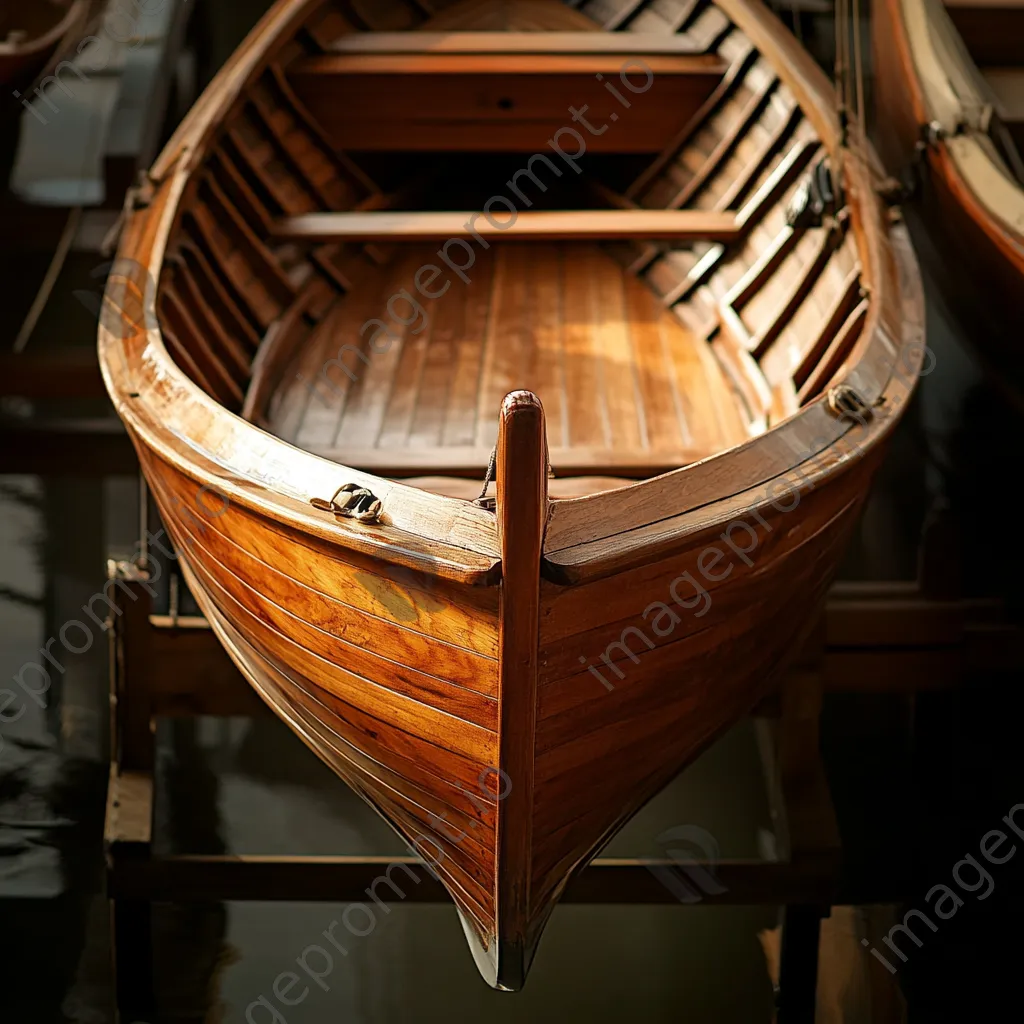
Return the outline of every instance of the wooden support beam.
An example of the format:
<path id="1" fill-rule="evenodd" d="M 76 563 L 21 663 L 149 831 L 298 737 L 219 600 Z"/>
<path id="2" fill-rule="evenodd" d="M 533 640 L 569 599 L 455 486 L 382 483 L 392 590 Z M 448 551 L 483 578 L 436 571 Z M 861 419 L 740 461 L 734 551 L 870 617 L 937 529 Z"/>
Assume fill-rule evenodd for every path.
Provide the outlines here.
<path id="1" fill-rule="evenodd" d="M 520 212 L 515 217 L 503 210 L 493 214 L 497 227 L 479 212 L 377 212 L 308 214 L 277 220 L 273 233 L 277 239 L 309 243 L 378 241 L 397 242 L 422 242 L 475 238 L 532 241 L 604 241 L 641 239 L 667 241 L 733 241 L 739 234 L 735 215 L 729 212 L 694 210 L 637 210 L 538 211 Z"/>
<path id="2" fill-rule="evenodd" d="M 699 55 L 704 53 L 685 36 L 662 33 L 552 32 L 505 32 L 470 31 L 464 32 L 364 32 L 347 34 L 333 43 L 327 52 L 340 55 L 363 54 L 513 54 L 521 56 L 584 55 L 654 56 L 659 55 Z"/>
<path id="3" fill-rule="evenodd" d="M 393 864 L 411 870 L 420 881 L 414 882 L 406 870 L 391 871 L 391 877 L 400 885 L 407 903 L 449 903 L 451 899 L 419 859 L 410 857 L 333 856 L 180 855 L 119 862 L 108 875 L 109 893 L 116 899 L 187 902 L 224 901 L 357 901 Z M 774 905 L 784 902 L 827 903 L 836 889 L 836 873 L 820 865 L 735 860 L 691 865 L 715 876 L 723 891 L 705 896 L 700 905 Z M 598 858 L 568 885 L 560 904 L 615 904 L 681 905 L 677 895 L 663 885 L 655 871 L 679 871 L 676 861 L 665 859 Z"/>

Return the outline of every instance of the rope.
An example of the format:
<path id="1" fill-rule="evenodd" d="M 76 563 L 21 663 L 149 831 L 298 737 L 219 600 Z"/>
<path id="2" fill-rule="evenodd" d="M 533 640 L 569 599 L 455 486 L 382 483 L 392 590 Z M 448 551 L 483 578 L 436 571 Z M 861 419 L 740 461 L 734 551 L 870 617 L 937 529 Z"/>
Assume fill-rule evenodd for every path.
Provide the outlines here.
<path id="1" fill-rule="evenodd" d="M 474 504 L 481 505 L 485 502 L 488 489 L 490 484 L 494 478 L 496 469 L 497 447 L 495 444 L 490 455 L 480 495 L 474 500 Z"/>
<path id="2" fill-rule="evenodd" d="M 855 79 L 858 126 L 860 130 L 860 154 L 863 159 L 867 151 L 866 118 L 866 110 L 864 98 L 864 80 L 861 35 L 860 0 L 852 0 L 853 6 L 853 22 L 854 56 L 853 71 Z"/>
<path id="3" fill-rule="evenodd" d="M 82 214 L 82 208 L 77 206 L 71 209 L 49 267 L 27 315 L 13 343 L 13 352 L 18 355 L 26 348 L 50 297 L 65 263 L 75 237 Z"/>

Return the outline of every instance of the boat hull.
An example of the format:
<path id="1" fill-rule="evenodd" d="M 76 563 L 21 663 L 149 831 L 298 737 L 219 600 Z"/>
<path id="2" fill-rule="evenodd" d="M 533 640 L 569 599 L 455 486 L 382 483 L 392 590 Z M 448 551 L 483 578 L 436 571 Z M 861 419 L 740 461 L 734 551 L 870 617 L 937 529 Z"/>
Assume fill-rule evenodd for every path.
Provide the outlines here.
<path id="1" fill-rule="evenodd" d="M 402 312 L 387 259 L 409 241 L 372 242 L 381 222 L 373 214 L 393 198 L 353 162 L 290 88 L 289 68 L 312 74 L 335 60 L 352 8 L 325 0 L 282 0 L 267 15 L 177 133 L 130 211 L 100 326 L 101 363 L 190 587 L 233 660 L 279 717 L 396 828 L 442 879 L 458 909 L 477 964 L 489 985 L 522 988 L 545 924 L 569 880 L 638 808 L 777 685 L 779 674 L 803 649 L 889 436 L 906 406 L 923 357 L 920 281 L 902 229 L 892 228 L 858 154 L 844 154 L 844 206 L 818 216 L 808 209 L 839 133 L 826 79 L 768 12 L 746 0 L 678 4 L 683 63 L 715 52 L 728 71 L 674 147 L 648 165 L 627 196 L 597 189 L 603 220 L 634 225 L 575 248 L 563 234 L 542 243 L 559 251 L 568 287 L 514 241 L 487 241 L 501 286 L 461 293 L 456 285 L 430 331 Z M 464 479 L 482 474 L 497 420 L 492 503 L 396 480 L 399 466 Z M 643 235 L 655 213 L 728 223 L 724 237 Z M 368 30 L 398 32 L 427 24 L 419 5 L 396 0 Z M 551 469 L 571 467 L 559 483 L 613 470 L 613 484 L 552 501 Z M 311 214 L 352 230 L 351 213 L 379 225 L 349 241 L 321 232 L 299 244 Z M 366 351 L 355 347 L 385 309 L 409 331 Z M 608 28 L 643 14 L 648 30 L 665 19 L 644 4 L 613 14 L 598 2 L 583 5 Z M 436 440 L 453 409 L 472 443 L 468 461 Z M 334 404 L 315 403 L 308 383 L 322 368 Z M 331 436 L 331 460 L 302 444 L 302 437 Z M 362 520 L 334 499 L 366 492 Z M 502 18 L 535 5 L 483 4 Z"/>

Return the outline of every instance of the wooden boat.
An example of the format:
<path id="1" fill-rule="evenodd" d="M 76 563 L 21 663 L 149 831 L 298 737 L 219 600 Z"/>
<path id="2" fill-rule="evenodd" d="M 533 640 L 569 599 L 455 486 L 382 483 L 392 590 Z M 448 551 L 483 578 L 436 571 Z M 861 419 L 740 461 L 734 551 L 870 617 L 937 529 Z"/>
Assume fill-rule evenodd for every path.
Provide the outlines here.
<path id="1" fill-rule="evenodd" d="M 74 49 L 97 23 L 105 6 L 105 0 L 0 0 L 0 86 L 4 91 L 3 107 L 0 111 L 0 166 L 5 184 L 17 143 L 17 127 L 26 105 L 33 98 L 32 89 L 44 76 L 49 75 L 60 60 L 75 56 Z"/>
<path id="2" fill-rule="evenodd" d="M 873 25 L 881 155 L 891 171 L 907 179 L 913 188 L 914 226 L 928 242 L 924 257 L 952 314 L 964 328 L 994 378 L 1024 407 L 1024 346 L 1020 344 L 1019 325 L 1024 315 L 1024 168 L 1019 147 L 1024 145 L 1024 4 L 1014 0 L 951 0 L 944 5 L 935 0 L 874 0 Z"/>
<path id="3" fill-rule="evenodd" d="M 862 158 L 840 152 L 830 83 L 767 10 L 749 0 L 592 1 L 574 9 L 551 0 L 466 0 L 427 16 L 423 2 L 283 0 L 268 13 L 181 126 L 131 205 L 98 341 L 108 389 L 130 433 L 195 597 L 249 682 L 290 726 L 432 863 L 454 899 L 482 974 L 496 988 L 521 987 L 544 926 L 567 882 L 641 805 L 767 692 L 812 622 L 889 436 L 913 387 L 923 352 L 920 285 L 904 232 L 881 209 Z M 493 450 L 496 496 L 475 501 Z"/>

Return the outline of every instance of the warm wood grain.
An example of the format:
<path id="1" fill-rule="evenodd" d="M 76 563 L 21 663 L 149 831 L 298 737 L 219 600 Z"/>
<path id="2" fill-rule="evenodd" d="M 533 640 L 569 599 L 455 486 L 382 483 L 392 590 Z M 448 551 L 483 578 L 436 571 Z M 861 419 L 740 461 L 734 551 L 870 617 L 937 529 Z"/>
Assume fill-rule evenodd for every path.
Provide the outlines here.
<path id="1" fill-rule="evenodd" d="M 278 239 L 305 242 L 386 241 L 405 242 L 476 238 L 509 240 L 580 241 L 593 240 L 644 239 L 670 241 L 708 240 L 731 241 L 739 236 L 735 216 L 727 212 L 683 210 L 607 210 L 516 212 L 500 209 L 493 214 L 493 221 L 472 211 L 436 213 L 411 212 L 359 213 L 322 213 L 286 218 L 274 224 L 271 232 Z"/>
<path id="2" fill-rule="evenodd" d="M 843 155 L 846 206 L 834 228 L 787 224 L 787 208 L 818 159 L 837 160 L 838 129 L 829 82 L 768 11 L 750 0 L 585 0 L 576 11 L 553 0 L 278 0 L 179 127 L 127 220 L 120 252 L 128 269 L 110 280 L 99 339 L 102 370 L 204 615 L 257 694 L 331 767 L 428 858 L 453 898 L 482 974 L 492 986 L 521 987 L 545 924 L 568 881 L 646 800 L 770 690 L 817 612 L 892 430 L 909 400 L 924 353 L 921 287 L 904 228 L 893 225 L 873 192 L 873 168 L 854 152 Z M 593 70 L 639 57 L 665 71 L 594 142 L 587 167 L 532 165 L 482 153 L 498 145 L 537 154 L 567 117 L 565 104 L 615 102 Z M 359 522 L 324 507 L 345 483 L 369 490 L 380 502 L 378 521 Z M 469 211 L 519 186 L 527 197 L 510 232 Z M 829 411 L 825 390 L 841 382 L 857 389 L 873 413 L 856 424 Z M 630 190 L 619 167 L 596 157 L 606 149 L 648 148 Z M 475 502 L 492 450 L 497 458 L 496 496 Z M 430 98 L 455 128 L 428 130 Z M 395 158 L 351 150 L 356 141 L 392 148 Z M 343 137 L 346 121 L 362 117 L 369 135 Z M 584 80 L 600 97 L 572 93 Z"/>

